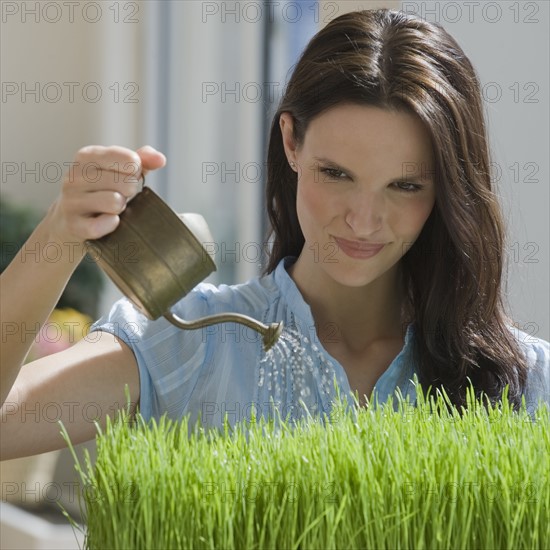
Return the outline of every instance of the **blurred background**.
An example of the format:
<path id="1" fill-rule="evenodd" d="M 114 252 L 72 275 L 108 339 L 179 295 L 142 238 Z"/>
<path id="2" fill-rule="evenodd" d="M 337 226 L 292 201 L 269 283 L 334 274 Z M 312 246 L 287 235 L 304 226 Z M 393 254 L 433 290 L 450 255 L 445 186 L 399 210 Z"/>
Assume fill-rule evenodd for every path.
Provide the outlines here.
<path id="1" fill-rule="evenodd" d="M 550 340 L 549 263 L 549 176 L 550 124 L 549 101 L 550 3 L 543 1 L 356 1 L 352 0 L 254 1 L 105 1 L 92 2 L 34 1 L 1 2 L 1 143 L 2 259 L 5 264 L 14 247 L 45 212 L 60 190 L 60 181 L 78 149 L 89 144 L 122 145 L 134 149 L 148 143 L 165 153 L 169 162 L 164 169 L 149 176 L 147 181 L 177 212 L 198 212 L 206 218 L 215 240 L 217 269 L 210 282 L 239 283 L 259 273 L 267 235 L 263 199 L 264 194 L 266 138 L 273 114 L 296 59 L 312 35 L 334 17 L 355 9 L 394 8 L 440 23 L 458 40 L 478 71 L 481 80 L 493 156 L 496 185 L 509 226 L 507 296 L 516 326 L 533 336 Z M 62 305 L 94 318 L 105 313 L 121 293 L 86 261 L 75 285 Z"/>

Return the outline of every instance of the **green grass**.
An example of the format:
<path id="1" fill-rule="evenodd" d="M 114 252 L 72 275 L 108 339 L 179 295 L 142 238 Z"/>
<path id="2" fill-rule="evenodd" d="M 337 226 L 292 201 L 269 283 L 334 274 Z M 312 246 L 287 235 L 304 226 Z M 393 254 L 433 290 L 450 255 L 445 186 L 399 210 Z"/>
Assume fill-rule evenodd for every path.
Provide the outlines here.
<path id="1" fill-rule="evenodd" d="M 124 414 L 97 436 L 97 461 L 92 465 L 88 457 L 76 466 L 85 489 L 83 496 L 87 518 L 86 548 L 94 549 L 328 549 L 332 548 L 407 549 L 550 549 L 550 490 L 549 486 L 550 410 L 540 405 L 533 418 L 527 411 L 513 412 L 505 400 L 494 407 L 477 402 L 469 391 L 468 407 L 461 412 L 449 407 L 446 395 L 424 396 L 418 385 L 416 407 L 398 395 L 399 411 L 394 411 L 391 403 L 359 409 L 354 416 L 339 402 L 327 423 L 313 417 L 295 426 L 262 419 L 225 428 L 224 433 L 194 427 L 189 436 L 187 418 L 175 423 L 164 418 L 147 423 L 139 416 L 132 424 Z"/>

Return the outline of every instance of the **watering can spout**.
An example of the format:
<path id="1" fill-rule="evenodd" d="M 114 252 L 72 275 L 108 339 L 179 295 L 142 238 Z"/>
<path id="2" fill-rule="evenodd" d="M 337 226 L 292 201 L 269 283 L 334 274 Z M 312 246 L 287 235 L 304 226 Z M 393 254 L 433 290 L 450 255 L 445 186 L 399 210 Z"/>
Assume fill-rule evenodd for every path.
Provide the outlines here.
<path id="1" fill-rule="evenodd" d="M 262 337 L 264 351 L 268 351 L 275 343 L 278 339 L 283 329 L 283 323 L 281 322 L 267 325 L 245 315 L 232 313 L 225 313 L 208 316 L 199 319 L 195 321 L 185 321 L 170 311 L 163 316 L 174 325 L 182 329 L 189 330 L 194 330 L 221 323 L 233 322 L 241 324 L 258 332 Z"/>

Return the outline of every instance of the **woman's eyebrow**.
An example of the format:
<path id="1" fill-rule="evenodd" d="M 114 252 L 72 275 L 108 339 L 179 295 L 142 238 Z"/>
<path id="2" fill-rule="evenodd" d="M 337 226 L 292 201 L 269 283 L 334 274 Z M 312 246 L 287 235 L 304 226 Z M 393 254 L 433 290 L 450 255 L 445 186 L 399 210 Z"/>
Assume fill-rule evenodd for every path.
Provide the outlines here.
<path id="1" fill-rule="evenodd" d="M 413 173 L 409 174 L 407 172 L 408 169 L 417 167 L 419 163 L 413 162 L 405 162 L 403 165 L 403 170 L 401 175 L 392 179 L 391 181 L 408 181 L 413 182 L 428 181 L 432 181 L 433 171 L 425 169 L 425 163 L 420 163 L 421 169 L 420 174 Z M 326 164 L 331 165 L 344 172 L 353 178 L 357 178 L 354 172 L 335 162 L 325 157 L 314 156 L 313 160 L 320 164 Z"/>
<path id="2" fill-rule="evenodd" d="M 357 177 L 356 176 L 352 171 L 329 159 L 325 157 L 320 157 L 314 156 L 313 159 L 317 163 L 322 164 L 326 164 L 338 167 L 338 169 L 344 172 L 353 178 Z"/>

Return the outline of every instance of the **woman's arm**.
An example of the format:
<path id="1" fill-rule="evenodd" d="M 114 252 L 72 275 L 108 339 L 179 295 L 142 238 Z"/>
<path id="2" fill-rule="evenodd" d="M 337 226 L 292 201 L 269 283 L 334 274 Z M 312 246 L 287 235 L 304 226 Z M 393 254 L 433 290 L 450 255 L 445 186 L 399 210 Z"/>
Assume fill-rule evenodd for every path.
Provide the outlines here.
<path id="1" fill-rule="evenodd" d="M 95 332 L 66 350 L 43 358 L 23 366 L 12 389 L 0 410 L 1 433 L 0 442 L 0 460 L 32 455 L 65 447 L 58 422 L 62 421 L 73 443 L 77 444 L 94 438 L 96 434 L 95 420 L 103 427 L 107 415 L 114 419 L 118 410 L 127 407 L 126 385 L 128 388 L 132 414 L 139 399 L 139 376 L 137 364 L 133 353 L 128 346 L 111 334 L 104 332 Z"/>
<path id="2" fill-rule="evenodd" d="M 0 361 L 0 403 L 3 403 L 14 382 L 40 328 L 48 318 L 59 299 L 70 277 L 84 256 L 84 246 L 76 239 L 56 239 L 51 232 L 52 207 L 49 212 L 32 234 L 0 277 L 0 293 L 2 332 L 2 351 Z M 66 252 L 53 262 L 46 261 L 47 249 L 53 246 Z"/>
<path id="3" fill-rule="evenodd" d="M 60 196 L 0 278 L 0 292 L 2 337 L 0 365 L 0 401 L 2 405 L 1 430 L 2 457 L 7 458 L 58 447 L 57 439 L 58 427 L 47 419 L 25 414 L 19 421 L 14 419 L 13 408 L 38 404 L 80 402 L 96 399 L 109 406 L 117 400 L 122 406 L 124 394 L 119 395 L 118 381 L 126 380 L 133 390 L 132 397 L 137 399 L 137 368 L 131 351 L 112 337 L 82 343 L 71 349 L 22 367 L 36 334 L 49 317 L 72 273 L 84 256 L 86 240 L 99 238 L 115 229 L 128 200 L 138 192 L 140 176 L 148 170 L 163 167 L 165 157 L 150 147 L 145 147 L 135 152 L 125 148 L 92 146 L 79 150 L 71 169 L 65 176 Z M 77 439 L 93 437 L 93 423 L 75 422 L 73 432 Z M 45 249 L 52 245 L 62 252 L 54 261 L 49 261 Z"/>

